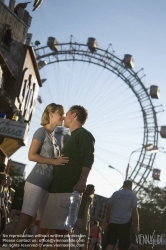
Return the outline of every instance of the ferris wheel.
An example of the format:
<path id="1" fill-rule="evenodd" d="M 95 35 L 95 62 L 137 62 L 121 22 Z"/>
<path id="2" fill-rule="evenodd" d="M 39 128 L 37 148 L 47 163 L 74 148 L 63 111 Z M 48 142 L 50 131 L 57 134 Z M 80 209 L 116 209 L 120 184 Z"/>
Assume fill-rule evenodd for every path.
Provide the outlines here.
<path id="1" fill-rule="evenodd" d="M 89 112 L 89 118 L 86 124 L 88 130 L 92 132 L 96 139 L 96 158 L 99 162 L 98 165 L 113 165 L 118 171 L 123 172 L 127 171 L 127 177 L 133 181 L 135 185 L 134 191 L 137 192 L 142 188 L 152 170 L 156 155 L 145 147 L 152 145 L 154 150 L 158 148 L 159 131 L 159 127 L 157 119 L 157 114 L 162 111 L 161 105 L 157 103 L 159 96 L 159 90 L 157 86 L 150 86 L 146 87 L 143 82 L 145 75 L 142 68 L 135 72 L 133 69 L 134 65 L 134 61 L 132 56 L 126 53 L 122 59 L 115 55 L 111 45 L 106 49 L 99 48 L 96 39 L 92 38 L 88 39 L 87 43 L 80 43 L 73 41 L 72 35 L 70 40 L 61 44 L 53 37 L 48 38 L 47 46 L 40 47 L 36 46 L 35 51 L 39 69 L 46 65 L 53 65 L 49 72 L 41 71 L 43 75 L 43 86 L 38 97 L 38 101 L 44 106 L 51 102 L 64 103 L 69 107 L 75 104 L 79 104 L 85 106 Z M 132 168 L 129 164 L 128 156 L 135 152 L 135 157 L 132 161 Z M 99 167 L 95 169 L 106 179 L 108 177 L 102 175 L 102 169 Z M 37 109 L 41 111 L 41 107 L 37 104 Z M 39 45 L 38 40 L 34 44 Z M 44 82 L 47 77 L 47 83 Z M 128 170 L 126 168 L 128 162 Z M 121 169 L 122 164 L 124 169 Z M 52 76 L 48 81 L 51 74 Z"/>

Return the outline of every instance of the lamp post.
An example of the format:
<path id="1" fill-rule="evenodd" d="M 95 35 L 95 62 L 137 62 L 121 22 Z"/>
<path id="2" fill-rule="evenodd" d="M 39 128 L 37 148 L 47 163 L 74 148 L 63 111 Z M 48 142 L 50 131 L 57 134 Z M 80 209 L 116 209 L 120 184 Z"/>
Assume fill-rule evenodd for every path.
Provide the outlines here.
<path id="1" fill-rule="evenodd" d="M 128 163 L 126 170 L 126 175 L 125 180 L 127 180 L 128 176 L 129 169 L 130 167 L 130 163 L 131 157 L 133 153 L 138 152 L 143 149 L 148 150 L 152 153 L 157 153 L 158 152 L 158 148 L 154 146 L 152 145 L 154 144 L 146 144 L 148 145 L 143 145 L 143 147 L 135 150 L 131 152 Z"/>
<path id="2" fill-rule="evenodd" d="M 110 165 L 108 165 L 108 167 L 115 170 L 120 173 L 123 179 L 124 182 L 124 177 L 122 173 L 117 169 Z"/>

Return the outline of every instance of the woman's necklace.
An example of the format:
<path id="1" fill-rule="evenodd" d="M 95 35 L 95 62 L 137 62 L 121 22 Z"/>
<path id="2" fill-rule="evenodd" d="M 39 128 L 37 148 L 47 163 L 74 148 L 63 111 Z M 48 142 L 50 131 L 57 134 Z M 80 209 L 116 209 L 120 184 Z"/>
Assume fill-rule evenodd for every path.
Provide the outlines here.
<path id="1" fill-rule="evenodd" d="M 52 133 L 48 132 L 47 129 L 44 128 L 46 132 L 48 137 L 52 143 L 54 148 L 54 156 L 59 156 L 59 149 L 58 151 L 56 140 Z"/>

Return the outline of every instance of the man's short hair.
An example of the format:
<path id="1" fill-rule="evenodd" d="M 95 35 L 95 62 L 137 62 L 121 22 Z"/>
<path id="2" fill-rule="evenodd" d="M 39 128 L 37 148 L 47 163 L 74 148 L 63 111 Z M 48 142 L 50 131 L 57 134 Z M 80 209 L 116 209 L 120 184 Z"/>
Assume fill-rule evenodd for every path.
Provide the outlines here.
<path id="1" fill-rule="evenodd" d="M 70 113 L 76 113 L 77 115 L 77 120 L 83 125 L 88 117 L 88 112 L 83 106 L 77 105 L 72 106 L 69 110 L 70 111 L 72 112 Z"/>
<path id="2" fill-rule="evenodd" d="M 126 187 L 132 187 L 132 181 L 130 180 L 125 180 L 123 183 L 123 187 L 125 188 Z"/>

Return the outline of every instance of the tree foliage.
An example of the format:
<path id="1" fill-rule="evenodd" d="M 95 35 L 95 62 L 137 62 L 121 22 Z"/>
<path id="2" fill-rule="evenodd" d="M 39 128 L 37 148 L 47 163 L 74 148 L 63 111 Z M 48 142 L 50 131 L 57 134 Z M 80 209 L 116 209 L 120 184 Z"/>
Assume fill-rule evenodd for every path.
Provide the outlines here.
<path id="1" fill-rule="evenodd" d="M 165 232 L 166 228 L 166 187 L 161 188 L 157 186 L 153 185 L 155 184 L 151 182 L 149 182 L 139 194 L 138 197 L 138 208 L 140 219 L 140 233 L 145 234 L 152 234 L 155 230 L 155 234 L 162 234 Z"/>

